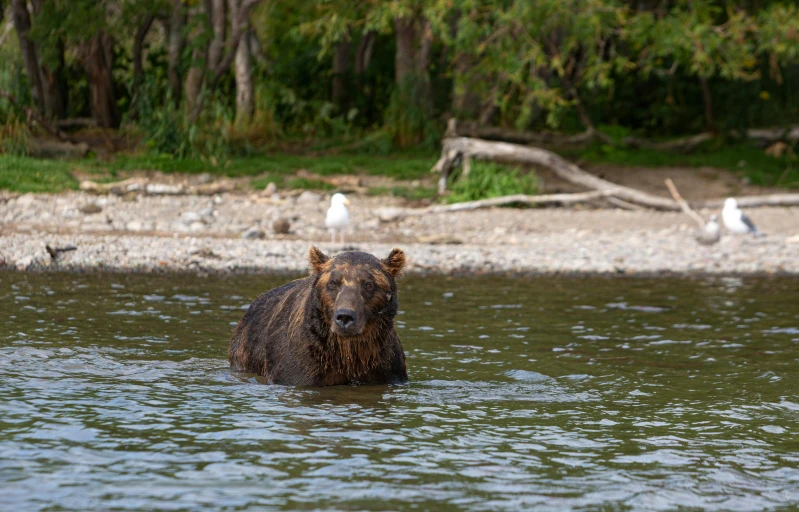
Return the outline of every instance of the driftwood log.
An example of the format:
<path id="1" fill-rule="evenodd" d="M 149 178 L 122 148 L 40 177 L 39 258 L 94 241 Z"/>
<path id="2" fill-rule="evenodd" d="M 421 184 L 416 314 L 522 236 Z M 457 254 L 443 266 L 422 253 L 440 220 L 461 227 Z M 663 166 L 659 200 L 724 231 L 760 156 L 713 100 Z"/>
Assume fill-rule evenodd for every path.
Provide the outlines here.
<path id="1" fill-rule="evenodd" d="M 599 192 L 627 203 L 665 211 L 677 211 L 681 209 L 680 205 L 671 199 L 612 183 L 587 172 L 550 151 L 539 148 L 501 142 L 494 142 L 463 137 L 445 138 L 442 145 L 442 155 L 430 172 L 439 172 L 438 193 L 442 196 L 446 191 L 449 177 L 453 168 L 466 160 L 476 159 L 507 163 L 526 164 L 548 168 L 559 177 L 571 183 Z M 778 206 L 790 206 L 799 205 L 799 194 L 775 194 L 770 195 L 743 197 L 736 198 L 740 207 Z M 715 208 L 722 206 L 724 198 L 694 203 L 694 208 Z"/>

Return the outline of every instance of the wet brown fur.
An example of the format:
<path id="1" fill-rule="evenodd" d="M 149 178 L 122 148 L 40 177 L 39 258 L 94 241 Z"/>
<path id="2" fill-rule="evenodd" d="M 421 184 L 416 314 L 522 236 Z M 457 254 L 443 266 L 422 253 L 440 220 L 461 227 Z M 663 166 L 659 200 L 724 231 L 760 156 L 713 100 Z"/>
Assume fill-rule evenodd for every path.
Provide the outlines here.
<path id="1" fill-rule="evenodd" d="M 293 281 L 262 295 L 255 300 L 234 331 L 229 350 L 231 371 L 253 373 L 264 376 L 268 383 L 317 386 L 359 383 L 407 383 L 407 374 L 404 353 L 393 323 L 398 308 L 395 278 L 399 276 L 405 263 L 405 255 L 397 248 L 384 261 L 362 252 L 343 253 L 331 259 L 313 246 L 309 252 L 310 276 Z M 356 311 L 359 324 L 355 327 L 359 332 L 340 332 L 333 319 L 336 310 L 343 307 Z"/>

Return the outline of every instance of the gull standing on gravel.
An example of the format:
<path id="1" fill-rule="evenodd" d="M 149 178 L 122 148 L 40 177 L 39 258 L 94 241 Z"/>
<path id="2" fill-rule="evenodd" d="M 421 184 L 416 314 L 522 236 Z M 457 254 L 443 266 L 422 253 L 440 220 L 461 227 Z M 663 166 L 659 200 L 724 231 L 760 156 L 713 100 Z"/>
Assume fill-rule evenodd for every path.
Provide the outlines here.
<path id="1" fill-rule="evenodd" d="M 721 236 L 721 229 L 719 224 L 717 215 L 713 214 L 700 233 L 696 236 L 696 240 L 703 245 L 712 245 L 718 242 Z"/>
<path id="2" fill-rule="evenodd" d="M 763 236 L 748 216 L 745 215 L 738 207 L 737 201 L 731 197 L 725 200 L 724 206 L 722 212 L 722 218 L 725 228 L 730 232 L 734 234 L 753 234 L 756 236 Z"/>
<path id="3" fill-rule="evenodd" d="M 344 234 L 343 230 L 349 226 L 350 222 L 349 212 L 347 206 L 349 203 L 348 199 L 341 193 L 335 193 L 331 199 L 331 205 L 327 212 L 325 222 L 326 227 L 331 230 L 331 242 L 335 244 L 335 234 L 336 230 L 340 230 L 340 235 L 341 243 L 344 243 Z"/>

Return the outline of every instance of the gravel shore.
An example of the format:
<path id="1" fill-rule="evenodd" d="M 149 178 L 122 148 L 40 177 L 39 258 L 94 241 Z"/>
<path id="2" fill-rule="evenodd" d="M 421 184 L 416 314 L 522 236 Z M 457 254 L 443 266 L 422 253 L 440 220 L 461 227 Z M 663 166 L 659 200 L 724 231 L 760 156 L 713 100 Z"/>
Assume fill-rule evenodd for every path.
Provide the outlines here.
<path id="1" fill-rule="evenodd" d="M 606 209 L 496 209 L 454 213 L 379 219 L 378 213 L 389 207 L 404 207 L 401 198 L 350 196 L 353 223 L 345 244 L 331 244 L 323 220 L 330 196 L 307 192 L 297 196 L 223 194 L 216 196 L 96 196 L 79 193 L 47 195 L 0 196 L 0 268 L 35 271 L 195 272 L 200 273 L 305 273 L 307 247 L 314 243 L 330 253 L 357 248 L 381 256 L 399 245 L 409 256 L 409 273 L 632 274 L 799 274 L 799 208 L 766 208 L 749 211 L 767 237 L 726 236 L 715 246 L 705 247 L 694 241 L 695 224 L 684 214 Z M 52 248 L 77 247 L 53 258 L 46 249 L 47 244 Z M 289 233 L 276 233 L 273 226 L 278 219 L 288 223 Z"/>

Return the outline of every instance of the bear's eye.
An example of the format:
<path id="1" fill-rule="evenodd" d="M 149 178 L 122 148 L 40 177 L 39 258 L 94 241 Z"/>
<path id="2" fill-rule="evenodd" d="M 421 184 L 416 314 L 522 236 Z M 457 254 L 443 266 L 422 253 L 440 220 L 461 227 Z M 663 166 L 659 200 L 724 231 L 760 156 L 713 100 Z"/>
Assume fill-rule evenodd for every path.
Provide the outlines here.
<path id="1" fill-rule="evenodd" d="M 363 283 L 362 287 L 364 292 L 370 294 L 374 292 L 374 284 L 370 282 L 366 281 L 368 282 Z"/>
<path id="2" fill-rule="evenodd" d="M 329 280 L 327 284 L 327 289 L 333 291 L 335 291 L 339 286 L 338 282 L 333 280 Z"/>

